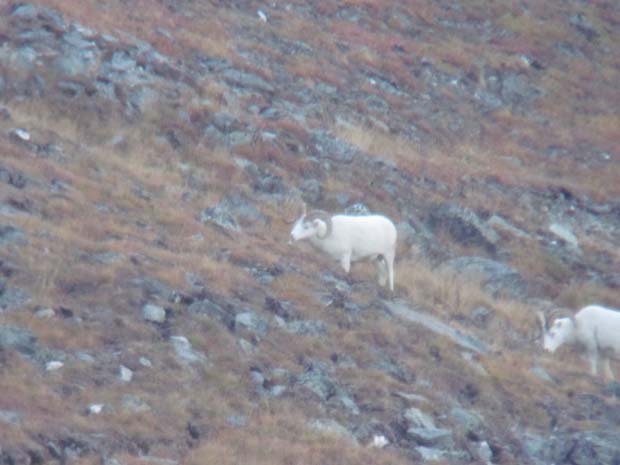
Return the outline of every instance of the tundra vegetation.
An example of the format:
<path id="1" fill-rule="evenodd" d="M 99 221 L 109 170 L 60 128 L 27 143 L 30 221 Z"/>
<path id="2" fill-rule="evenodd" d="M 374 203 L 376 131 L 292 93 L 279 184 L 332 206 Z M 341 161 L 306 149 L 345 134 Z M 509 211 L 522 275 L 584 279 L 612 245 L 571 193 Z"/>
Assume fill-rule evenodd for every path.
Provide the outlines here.
<path id="1" fill-rule="evenodd" d="M 614 2 L 408 1 L 274 2 L 38 0 L 0 2 L 0 463 L 171 464 L 319 464 L 502 463 L 591 465 L 618 462 L 617 387 L 593 376 L 576 350 L 544 354 L 536 312 L 550 304 L 577 309 L 593 302 L 616 309 L 619 304 L 620 165 L 618 161 L 620 18 Z M 349 277 L 321 256 L 287 244 L 290 231 L 281 206 L 292 194 L 325 211 L 343 212 L 359 204 L 394 220 L 398 234 L 394 300 L 436 318 L 466 339 L 484 342 L 485 351 L 470 350 L 449 337 L 389 313 L 371 263 L 360 262 Z M 384 447 L 368 447 L 378 436 L 390 442 Z"/>

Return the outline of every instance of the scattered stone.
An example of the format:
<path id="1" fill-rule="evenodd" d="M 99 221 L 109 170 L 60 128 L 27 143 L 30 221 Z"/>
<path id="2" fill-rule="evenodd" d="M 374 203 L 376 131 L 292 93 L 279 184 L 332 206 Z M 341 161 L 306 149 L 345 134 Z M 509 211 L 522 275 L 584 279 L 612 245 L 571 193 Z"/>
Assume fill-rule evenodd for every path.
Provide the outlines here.
<path id="1" fill-rule="evenodd" d="M 20 412 L 4 410 L 0 410 L 0 422 L 10 425 L 15 426 L 20 426 L 22 422 L 23 416 Z"/>
<path id="2" fill-rule="evenodd" d="M 104 408 L 104 404 L 90 404 L 87 409 L 87 413 L 90 414 L 98 414 L 102 412 Z"/>
<path id="3" fill-rule="evenodd" d="M 579 250 L 579 242 L 576 236 L 568 226 L 557 223 L 554 223 L 549 226 L 549 231 L 564 242 L 569 246 L 576 250 Z"/>
<path id="4" fill-rule="evenodd" d="M 14 349 L 24 355 L 31 356 L 35 354 L 37 339 L 31 331 L 22 328 L 9 326 L 0 326 L 0 349 Z"/>
<path id="5" fill-rule="evenodd" d="M 483 257 L 471 256 L 473 257 L 459 257 L 445 261 L 439 266 L 439 271 L 444 272 L 453 273 L 457 276 L 462 276 L 474 280 L 480 280 L 483 289 L 494 297 L 505 296 L 512 298 L 523 298 L 528 296 L 528 284 L 518 271 L 509 266 L 494 260 Z"/>
<path id="6" fill-rule="evenodd" d="M 420 446 L 435 446 L 450 447 L 453 445 L 452 434 L 451 430 L 436 427 L 433 418 L 413 406 L 405 411 L 404 416 L 409 425 L 407 432 Z"/>
<path id="7" fill-rule="evenodd" d="M 478 455 L 481 461 L 486 465 L 491 465 L 493 457 L 493 453 L 491 448 L 487 441 L 481 441 L 478 446 Z"/>
<path id="8" fill-rule="evenodd" d="M 13 244 L 21 246 L 27 245 L 28 241 L 25 233 L 21 229 L 14 226 L 4 224 L 6 225 L 0 225 L 0 248 L 8 244 Z"/>
<path id="9" fill-rule="evenodd" d="M 323 337 L 327 335 L 328 331 L 325 322 L 318 320 L 299 320 L 286 323 L 285 329 L 290 332 L 295 334 L 308 336 Z"/>
<path id="10" fill-rule="evenodd" d="M 153 366 L 151 361 L 148 358 L 142 357 L 139 358 L 139 363 L 143 366 L 149 368 L 150 368 Z"/>
<path id="11" fill-rule="evenodd" d="M 390 444 L 390 442 L 385 436 L 381 435 L 374 435 L 372 440 L 368 445 L 368 447 L 381 448 L 383 448 Z"/>
<path id="12" fill-rule="evenodd" d="M 46 371 L 50 372 L 52 371 L 56 371 L 63 367 L 64 363 L 60 361 L 50 361 L 46 363 L 45 367 Z"/>
<path id="13" fill-rule="evenodd" d="M 254 312 L 244 312 L 238 314 L 235 316 L 234 325 L 235 331 L 246 330 L 260 337 L 265 336 L 268 330 L 269 325 L 268 325 L 267 321 L 260 317 Z"/>
<path id="14" fill-rule="evenodd" d="M 227 423 L 231 426 L 237 428 L 241 428 L 246 426 L 247 424 L 247 417 L 244 415 L 229 415 L 226 419 Z"/>
<path id="15" fill-rule="evenodd" d="M 21 128 L 15 128 L 12 132 L 17 138 L 23 141 L 30 141 L 31 137 L 30 133 L 26 130 Z"/>
<path id="16" fill-rule="evenodd" d="M 491 252 L 495 251 L 497 245 L 498 245 L 500 238 L 493 228 L 487 225 L 475 212 L 452 203 L 444 203 L 435 208 L 431 208 L 429 212 L 428 223 L 432 230 L 437 231 L 447 231 L 458 242 L 466 246 L 474 246 L 481 247 Z"/>
<path id="17" fill-rule="evenodd" d="M 152 304 L 147 304 L 143 306 L 142 313 L 145 320 L 157 323 L 163 323 L 166 319 L 166 313 L 165 309 L 160 306 Z"/>
<path id="18" fill-rule="evenodd" d="M 0 280 L 0 311 L 5 310 L 15 310 L 21 308 L 31 300 L 30 294 L 26 291 L 20 288 L 8 287 Z"/>
<path id="19" fill-rule="evenodd" d="M 484 343 L 470 335 L 454 329 L 431 315 L 408 307 L 404 302 L 385 302 L 390 311 L 404 319 L 420 324 L 434 332 L 447 337 L 463 347 L 476 353 L 487 353 L 488 349 Z"/>
<path id="20" fill-rule="evenodd" d="M 51 318 L 55 316 L 55 312 L 54 309 L 50 308 L 43 308 L 36 310 L 35 315 L 35 316 L 42 319 L 47 319 Z"/>
<path id="21" fill-rule="evenodd" d="M 133 377 L 133 371 L 125 366 L 124 365 L 120 365 L 119 370 L 119 378 L 122 382 L 127 383 L 131 382 L 131 381 Z"/>
<path id="22" fill-rule="evenodd" d="M 208 360 L 205 354 L 202 353 L 193 349 L 191 344 L 188 339 L 183 336 L 172 336 L 170 339 L 177 356 L 182 363 L 187 364 L 192 364 L 196 363 L 203 364 L 208 364 Z"/>

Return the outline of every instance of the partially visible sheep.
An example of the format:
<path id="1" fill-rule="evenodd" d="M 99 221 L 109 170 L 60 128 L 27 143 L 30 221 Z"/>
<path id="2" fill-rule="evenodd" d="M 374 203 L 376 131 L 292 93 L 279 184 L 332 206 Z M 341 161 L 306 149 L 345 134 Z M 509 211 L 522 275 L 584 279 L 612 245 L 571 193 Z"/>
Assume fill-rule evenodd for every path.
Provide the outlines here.
<path id="1" fill-rule="evenodd" d="M 585 349 L 590 363 L 592 375 L 597 376 L 599 358 L 603 359 L 605 374 L 608 378 L 615 379 L 610 366 L 610 352 L 620 357 L 620 312 L 615 310 L 598 305 L 590 305 L 581 309 L 572 317 L 557 318 L 549 328 L 543 313 L 538 313 L 543 330 L 543 346 L 546 351 L 554 352 L 561 346 L 565 344 L 575 344 L 582 345 Z"/>
<path id="2" fill-rule="evenodd" d="M 367 259 L 374 261 L 377 267 L 379 284 L 384 287 L 388 281 L 390 290 L 394 291 L 394 262 L 396 247 L 397 233 L 396 228 L 390 219 L 381 215 L 373 215 L 355 216 L 338 214 L 333 216 L 321 211 L 314 211 L 306 215 L 305 204 L 303 211 L 291 230 L 291 242 L 306 239 L 315 247 L 340 263 L 347 274 L 350 270 L 351 262 Z"/>

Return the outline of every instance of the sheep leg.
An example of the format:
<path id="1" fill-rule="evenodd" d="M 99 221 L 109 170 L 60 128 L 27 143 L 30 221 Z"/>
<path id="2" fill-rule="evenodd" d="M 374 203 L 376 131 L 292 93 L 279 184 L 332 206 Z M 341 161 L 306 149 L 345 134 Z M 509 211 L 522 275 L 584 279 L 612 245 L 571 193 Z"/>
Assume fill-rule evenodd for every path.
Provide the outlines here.
<path id="1" fill-rule="evenodd" d="M 382 256 L 378 256 L 374 261 L 377 269 L 378 275 L 378 281 L 381 286 L 385 286 L 387 282 L 387 264 Z"/>
<path id="2" fill-rule="evenodd" d="M 389 281 L 389 285 L 390 291 L 394 292 L 394 256 L 395 256 L 394 252 L 391 252 L 384 256 L 385 264 L 387 271 Z"/>
<path id="3" fill-rule="evenodd" d="M 610 364 L 610 360 L 607 356 L 604 361 L 604 365 L 605 375 L 607 378 L 608 379 L 615 380 L 615 377 L 612 370 L 611 369 Z"/>
<path id="4" fill-rule="evenodd" d="M 341 265 L 346 273 L 348 274 L 350 270 L 351 258 L 351 253 L 347 253 L 342 256 L 340 260 Z"/>
<path id="5" fill-rule="evenodd" d="M 597 376 L 598 372 L 598 353 L 596 349 L 592 350 L 588 350 L 588 357 L 590 364 L 591 373 L 593 376 Z"/>

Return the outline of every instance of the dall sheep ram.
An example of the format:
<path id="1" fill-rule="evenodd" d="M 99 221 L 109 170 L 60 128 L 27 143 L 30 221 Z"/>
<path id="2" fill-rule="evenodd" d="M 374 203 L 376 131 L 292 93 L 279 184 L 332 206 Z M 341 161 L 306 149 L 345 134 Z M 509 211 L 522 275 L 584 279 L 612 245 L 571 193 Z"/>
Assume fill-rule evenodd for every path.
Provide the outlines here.
<path id="1" fill-rule="evenodd" d="M 543 346 L 546 351 L 554 352 L 561 346 L 565 344 L 576 344 L 584 347 L 590 362 L 592 376 L 597 376 L 599 358 L 603 358 L 605 374 L 608 378 L 615 379 L 610 366 L 610 355 L 620 356 L 620 311 L 615 310 L 598 305 L 588 305 L 577 312 L 574 316 L 554 319 L 553 324 L 549 327 L 542 311 L 539 315 L 543 330 Z"/>
<path id="2" fill-rule="evenodd" d="M 324 252 L 333 259 L 339 261 L 345 272 L 349 274 L 351 262 L 367 259 L 374 261 L 378 271 L 378 281 L 381 286 L 385 286 L 389 281 L 389 290 L 394 291 L 394 261 L 396 248 L 397 234 L 396 228 L 391 220 L 381 215 L 369 215 L 357 216 L 340 214 L 330 215 L 322 211 L 313 211 L 307 214 L 304 203 L 302 214 L 296 221 L 290 233 L 291 242 L 307 239 L 316 248 Z"/>

